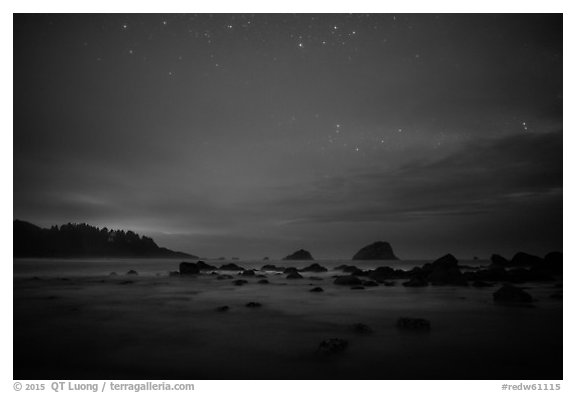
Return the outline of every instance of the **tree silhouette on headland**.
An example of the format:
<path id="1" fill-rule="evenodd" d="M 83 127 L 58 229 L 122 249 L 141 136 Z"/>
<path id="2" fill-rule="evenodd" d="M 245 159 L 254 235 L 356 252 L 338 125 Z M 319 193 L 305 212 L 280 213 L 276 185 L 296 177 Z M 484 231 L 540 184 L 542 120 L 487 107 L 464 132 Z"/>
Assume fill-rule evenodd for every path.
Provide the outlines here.
<path id="1" fill-rule="evenodd" d="M 53 226 L 49 229 L 41 228 L 33 224 L 19 220 L 14 220 L 13 233 L 14 257 L 189 257 L 195 257 L 185 253 L 174 251 L 158 246 L 152 238 L 138 235 L 132 231 L 102 229 L 86 224 L 74 224 L 70 223 L 59 226 Z"/>

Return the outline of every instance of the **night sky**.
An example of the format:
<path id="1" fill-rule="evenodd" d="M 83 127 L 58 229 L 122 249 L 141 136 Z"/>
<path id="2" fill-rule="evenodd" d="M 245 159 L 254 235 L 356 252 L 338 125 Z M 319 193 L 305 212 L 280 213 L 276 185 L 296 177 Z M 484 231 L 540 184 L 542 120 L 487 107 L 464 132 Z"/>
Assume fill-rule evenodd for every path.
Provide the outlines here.
<path id="1" fill-rule="evenodd" d="M 520 250 L 541 254 L 562 248 L 562 15 L 437 15 L 393 14 L 117 15 L 15 15 L 14 20 L 14 217 L 43 226 L 75 222 L 132 230 L 153 237 L 160 245 L 206 257 L 278 258 L 304 247 L 318 258 L 348 258 L 364 245 L 379 240 L 389 241 L 400 258 L 432 258 L 451 252 L 463 260 L 498 252 L 508 256 Z"/>

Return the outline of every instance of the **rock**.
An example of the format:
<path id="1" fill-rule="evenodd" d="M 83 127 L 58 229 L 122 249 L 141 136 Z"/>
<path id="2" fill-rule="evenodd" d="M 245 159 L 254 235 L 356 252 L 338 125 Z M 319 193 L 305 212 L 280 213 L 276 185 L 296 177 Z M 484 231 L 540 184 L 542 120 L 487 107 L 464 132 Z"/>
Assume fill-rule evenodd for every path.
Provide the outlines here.
<path id="1" fill-rule="evenodd" d="M 455 267 L 459 266 L 458 265 L 458 260 L 451 254 L 447 254 L 442 257 L 434 261 L 431 265 L 432 265 L 432 269 L 447 269 Z"/>
<path id="2" fill-rule="evenodd" d="M 185 262 L 181 262 L 179 265 L 179 273 L 182 275 L 195 275 L 200 273 L 200 269 L 198 267 L 195 263 Z"/>
<path id="3" fill-rule="evenodd" d="M 304 277 L 297 272 L 291 272 L 293 273 L 289 273 L 286 277 L 288 279 L 301 279 Z"/>
<path id="4" fill-rule="evenodd" d="M 242 279 L 238 279 L 238 280 L 233 281 L 234 285 L 239 286 L 241 286 L 248 283 L 248 281 Z"/>
<path id="5" fill-rule="evenodd" d="M 256 275 L 255 271 L 253 270 L 245 270 L 239 275 L 246 276 L 250 276 L 252 277 Z"/>
<path id="6" fill-rule="evenodd" d="M 284 260 L 313 260 L 311 253 L 303 249 L 300 249 L 292 254 L 285 257 Z"/>
<path id="7" fill-rule="evenodd" d="M 272 264 L 267 264 L 263 266 L 262 267 L 260 270 L 267 271 L 279 271 L 281 272 L 285 270 L 285 268 L 283 267 L 278 267 Z"/>
<path id="8" fill-rule="evenodd" d="M 330 338 L 332 339 L 323 340 L 319 345 L 317 352 L 326 355 L 334 355 L 339 354 L 343 352 L 347 349 L 348 345 L 348 341 L 343 339 L 337 338 Z"/>
<path id="9" fill-rule="evenodd" d="M 505 284 L 493 294 L 493 298 L 495 302 L 525 303 L 531 303 L 533 300 L 531 295 L 523 290 L 519 288 L 509 284 Z"/>
<path id="10" fill-rule="evenodd" d="M 362 286 L 355 286 L 351 287 L 351 290 L 362 290 L 366 289 Z"/>
<path id="11" fill-rule="evenodd" d="M 216 270 L 217 268 L 216 266 L 210 265 L 201 260 L 196 263 L 196 265 L 199 270 Z"/>
<path id="12" fill-rule="evenodd" d="M 347 276 L 341 276 L 336 278 L 334 282 L 334 284 L 339 285 L 346 285 L 357 286 L 362 284 L 362 282 L 358 277 L 351 275 Z"/>
<path id="13" fill-rule="evenodd" d="M 258 284 L 269 284 L 269 281 L 266 279 L 262 279 L 258 281 Z"/>
<path id="14" fill-rule="evenodd" d="M 245 305 L 245 306 L 249 308 L 257 308 L 262 307 L 262 304 L 257 302 L 250 302 Z"/>
<path id="15" fill-rule="evenodd" d="M 421 278 L 415 277 L 404 283 L 402 285 L 406 287 L 423 287 L 428 286 L 428 282 L 425 279 Z"/>
<path id="16" fill-rule="evenodd" d="M 550 252 L 545 256 L 544 260 L 544 264 L 549 271 L 557 273 L 562 273 L 563 271 L 563 254 L 560 252 Z"/>
<path id="17" fill-rule="evenodd" d="M 396 326 L 400 329 L 404 330 L 421 331 L 429 331 L 431 328 L 431 324 L 429 320 L 422 318 L 416 318 L 402 317 L 397 320 Z"/>
<path id="18" fill-rule="evenodd" d="M 533 266 L 542 263 L 542 258 L 522 252 L 517 252 L 519 253 L 515 254 L 510 263 L 513 267 L 528 266 L 528 267 Z"/>
<path id="19" fill-rule="evenodd" d="M 230 307 L 226 305 L 218 307 L 215 309 L 220 312 L 224 312 L 229 311 Z"/>
<path id="20" fill-rule="evenodd" d="M 228 263 L 230 264 L 225 264 L 220 267 L 220 270 L 241 271 L 245 270 L 244 268 L 237 265 L 233 263 Z"/>
<path id="21" fill-rule="evenodd" d="M 130 270 L 125 274 L 128 275 L 138 275 L 138 272 L 134 270 Z"/>
<path id="22" fill-rule="evenodd" d="M 355 333 L 362 334 L 371 334 L 373 331 L 369 326 L 363 323 L 357 323 L 353 325 L 352 324 L 352 329 Z"/>
<path id="23" fill-rule="evenodd" d="M 387 242 L 378 241 L 362 248 L 353 256 L 352 260 L 396 260 L 398 259 L 395 255 L 390 244 Z"/>
<path id="24" fill-rule="evenodd" d="M 303 272 L 324 272 L 328 271 L 328 269 L 322 266 L 317 263 L 314 263 L 300 270 Z"/>
<path id="25" fill-rule="evenodd" d="M 492 287 L 493 285 L 493 284 L 483 281 L 479 280 L 475 280 L 472 284 L 472 286 L 479 288 L 486 287 Z"/>
<path id="26" fill-rule="evenodd" d="M 309 291 L 312 292 L 324 292 L 323 288 L 319 287 L 314 287 L 316 288 L 313 288 Z"/>
<path id="27" fill-rule="evenodd" d="M 505 258 L 497 254 L 493 254 L 490 259 L 491 260 L 491 264 L 494 266 L 506 267 L 510 265 L 510 262 Z"/>

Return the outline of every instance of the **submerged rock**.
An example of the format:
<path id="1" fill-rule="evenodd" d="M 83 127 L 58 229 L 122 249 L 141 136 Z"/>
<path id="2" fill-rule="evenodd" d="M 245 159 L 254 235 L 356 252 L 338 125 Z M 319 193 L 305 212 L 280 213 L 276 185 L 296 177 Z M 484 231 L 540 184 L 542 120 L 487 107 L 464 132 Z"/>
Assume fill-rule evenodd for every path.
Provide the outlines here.
<path id="1" fill-rule="evenodd" d="M 423 287 L 428 286 L 428 282 L 424 279 L 419 277 L 415 277 L 404 283 L 402 285 L 406 287 Z"/>
<path id="2" fill-rule="evenodd" d="M 373 330 L 367 325 L 363 323 L 357 323 L 353 325 L 352 324 L 352 329 L 355 333 L 364 334 L 369 334 L 373 332 Z"/>
<path id="3" fill-rule="evenodd" d="M 311 253 L 303 249 L 301 249 L 289 255 L 282 259 L 287 260 L 313 260 Z"/>
<path id="4" fill-rule="evenodd" d="M 397 320 L 396 325 L 399 329 L 408 330 L 414 330 L 427 331 L 431 329 L 431 324 L 429 320 L 422 318 L 418 318 L 402 317 Z"/>
<path id="5" fill-rule="evenodd" d="M 499 289 L 493 294 L 493 298 L 495 302 L 524 303 L 530 303 L 534 300 L 531 295 L 522 289 L 509 284 L 505 284 L 504 286 Z"/>
<path id="6" fill-rule="evenodd" d="M 398 259 L 395 255 L 390 244 L 387 242 L 378 241 L 362 248 L 353 256 L 352 260 L 396 260 Z"/>
<path id="7" fill-rule="evenodd" d="M 347 349 L 348 345 L 348 341 L 340 338 L 330 338 L 332 339 L 323 340 L 319 345 L 317 351 L 318 352 L 325 355 L 334 355 L 339 354 L 343 352 Z"/>
<path id="8" fill-rule="evenodd" d="M 328 269 L 322 266 L 317 263 L 315 263 L 301 269 L 302 272 L 324 272 L 328 271 Z"/>
<path id="9" fill-rule="evenodd" d="M 334 280 L 334 284 L 339 285 L 346 285 L 357 286 L 362 284 L 362 282 L 358 277 L 351 275 L 347 276 L 342 276 L 338 277 Z"/>

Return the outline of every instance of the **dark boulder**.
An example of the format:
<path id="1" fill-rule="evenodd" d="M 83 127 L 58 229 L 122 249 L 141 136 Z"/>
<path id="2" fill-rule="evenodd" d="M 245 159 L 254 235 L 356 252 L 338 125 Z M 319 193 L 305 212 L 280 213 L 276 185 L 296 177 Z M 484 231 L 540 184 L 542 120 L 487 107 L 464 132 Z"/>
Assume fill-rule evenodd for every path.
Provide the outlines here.
<path id="1" fill-rule="evenodd" d="M 363 323 L 357 323 L 353 325 L 352 326 L 352 331 L 359 334 L 371 334 L 373 331 L 369 326 Z"/>
<path id="2" fill-rule="evenodd" d="M 519 267 L 523 266 L 528 267 L 536 265 L 542 262 L 542 258 L 529 254 L 522 252 L 517 252 L 519 253 L 515 254 L 510 263 L 512 265 L 510 266 Z"/>
<path id="3" fill-rule="evenodd" d="M 404 330 L 419 331 L 429 331 L 431 328 L 431 324 L 429 320 L 422 318 L 416 318 L 402 317 L 397 320 L 396 324 L 397 328 Z"/>
<path id="4" fill-rule="evenodd" d="M 199 270 L 217 270 L 217 267 L 212 265 L 210 265 L 205 262 L 201 260 L 196 263 L 196 264 Z"/>
<path id="5" fill-rule="evenodd" d="M 514 286 L 509 284 L 505 284 L 493 294 L 493 300 L 496 302 L 522 303 L 531 303 L 533 300 L 531 295 L 520 288 Z"/>
<path id="6" fill-rule="evenodd" d="M 395 255 L 390 244 L 387 242 L 378 241 L 362 248 L 353 256 L 352 260 L 396 260 L 398 259 Z"/>
<path id="7" fill-rule="evenodd" d="M 328 269 L 322 266 L 317 263 L 315 263 L 301 269 L 300 271 L 305 272 L 327 272 L 328 270 Z"/>
<path id="8" fill-rule="evenodd" d="M 510 262 L 505 258 L 497 254 L 493 254 L 490 259 L 491 260 L 491 264 L 494 266 L 506 267 L 510 265 Z"/>
<path id="9" fill-rule="evenodd" d="M 455 267 L 458 267 L 458 260 L 451 254 L 447 254 L 442 257 L 436 260 L 431 264 L 432 269 L 447 269 Z"/>
<path id="10" fill-rule="evenodd" d="M 291 272 L 293 273 L 289 273 L 286 277 L 288 279 L 301 279 L 304 277 L 297 272 Z"/>
<path id="11" fill-rule="evenodd" d="M 179 265 L 179 271 L 181 275 L 195 275 L 200 273 L 200 269 L 198 267 L 195 263 L 187 262 L 181 262 Z"/>
<path id="12" fill-rule="evenodd" d="M 348 345 L 348 341 L 343 339 L 337 338 L 330 338 L 332 339 L 323 340 L 319 345 L 317 351 L 318 352 L 324 355 L 334 355 L 339 354 L 343 352 L 347 349 Z"/>
<path id="13" fill-rule="evenodd" d="M 233 263 L 228 263 L 230 264 L 225 264 L 220 267 L 220 270 L 239 271 L 241 271 L 245 270 L 244 268 L 237 265 Z"/>
<path id="14" fill-rule="evenodd" d="M 301 249 L 289 255 L 282 259 L 287 260 L 313 260 L 311 253 L 303 249 Z"/>
<path id="15" fill-rule="evenodd" d="M 324 292 L 323 288 L 319 287 L 315 287 L 311 289 L 310 292 Z"/>
<path id="16" fill-rule="evenodd" d="M 357 286 L 362 284 L 362 281 L 357 277 L 353 275 L 348 275 L 350 276 L 341 276 L 336 278 L 334 282 L 334 284 L 339 285 L 346 285 Z"/>

